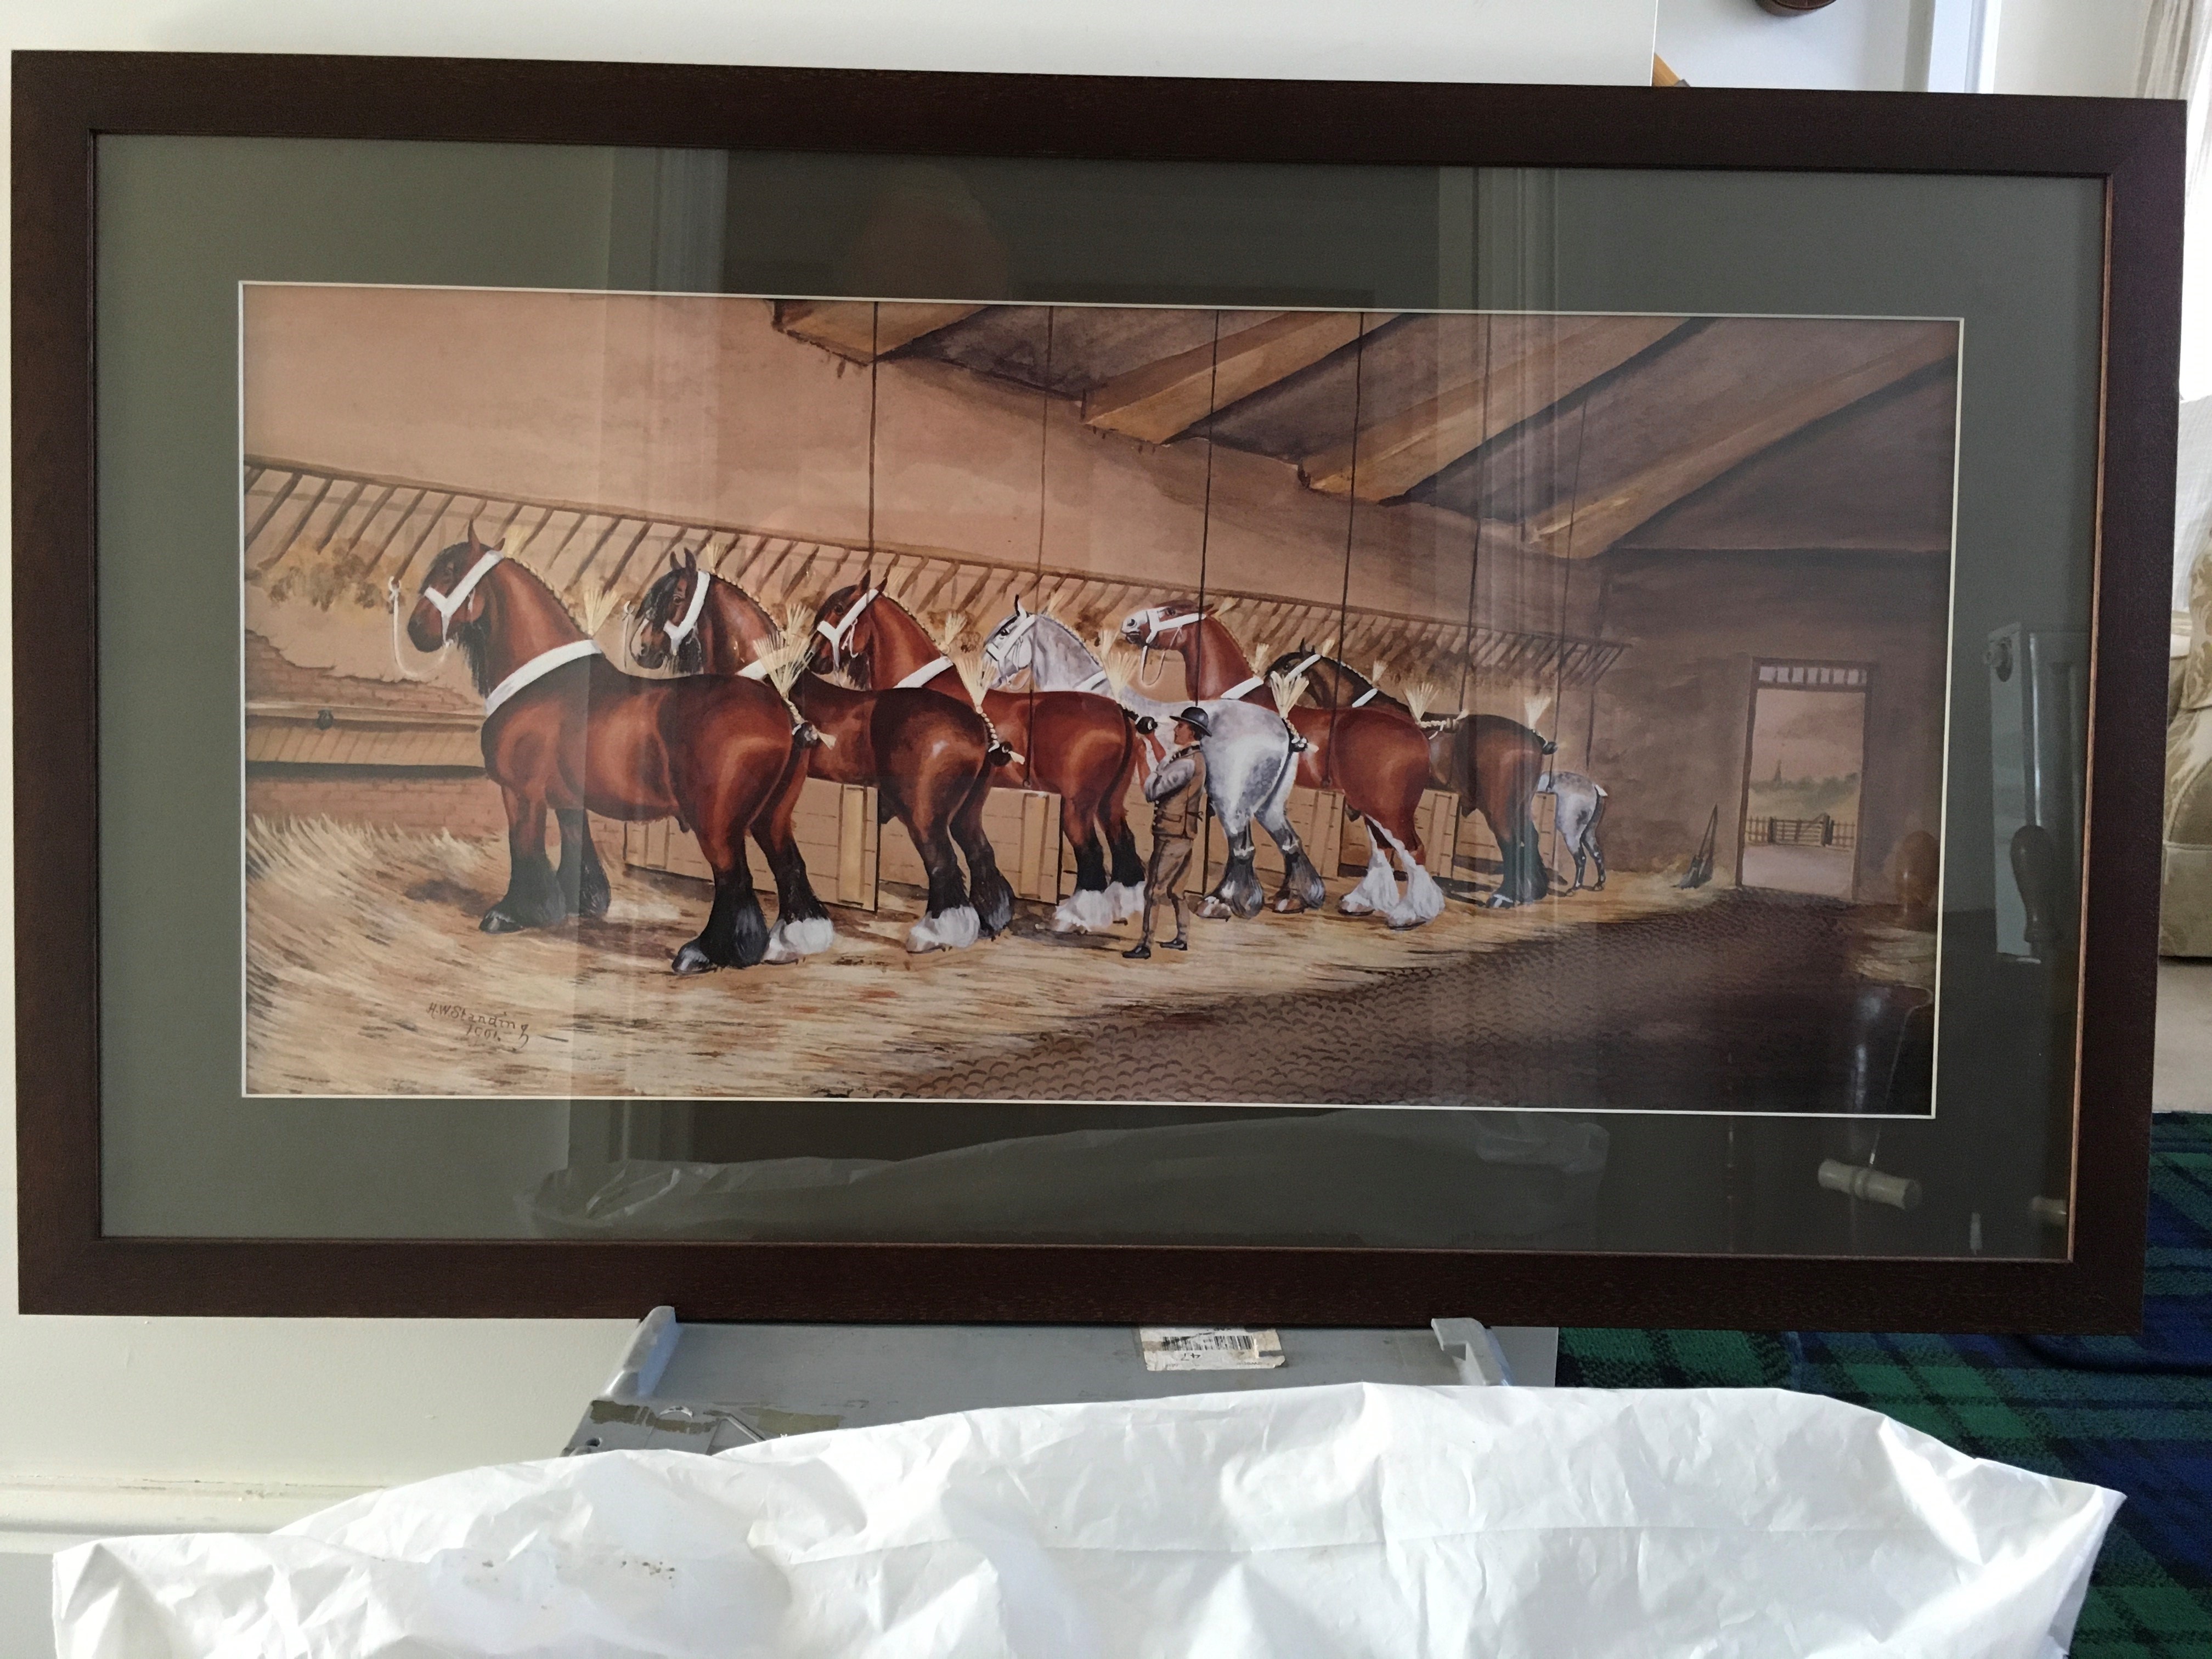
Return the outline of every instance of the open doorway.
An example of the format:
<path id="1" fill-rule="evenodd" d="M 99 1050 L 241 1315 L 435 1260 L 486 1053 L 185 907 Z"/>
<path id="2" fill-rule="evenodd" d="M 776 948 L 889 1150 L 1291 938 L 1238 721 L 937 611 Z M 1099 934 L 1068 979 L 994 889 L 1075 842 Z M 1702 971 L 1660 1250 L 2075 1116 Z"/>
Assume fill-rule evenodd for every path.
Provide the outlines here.
<path id="1" fill-rule="evenodd" d="M 1762 662 L 1756 668 L 1749 727 L 1738 883 L 1747 886 L 1851 899 L 1856 896 L 1869 672 L 1864 665 Z"/>

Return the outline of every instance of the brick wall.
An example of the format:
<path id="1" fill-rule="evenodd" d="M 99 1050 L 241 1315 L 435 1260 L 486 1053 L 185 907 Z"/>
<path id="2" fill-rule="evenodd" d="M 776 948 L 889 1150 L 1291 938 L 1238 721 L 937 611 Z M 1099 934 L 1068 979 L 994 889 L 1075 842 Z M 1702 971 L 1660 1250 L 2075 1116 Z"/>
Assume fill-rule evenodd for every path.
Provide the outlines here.
<path id="1" fill-rule="evenodd" d="M 288 702 L 386 708 L 398 712 L 475 712 L 480 706 L 466 694 L 441 683 L 391 681 L 343 676 L 325 669 L 302 667 L 287 659 L 265 636 L 248 629 L 245 635 L 245 690 L 248 701 Z"/>

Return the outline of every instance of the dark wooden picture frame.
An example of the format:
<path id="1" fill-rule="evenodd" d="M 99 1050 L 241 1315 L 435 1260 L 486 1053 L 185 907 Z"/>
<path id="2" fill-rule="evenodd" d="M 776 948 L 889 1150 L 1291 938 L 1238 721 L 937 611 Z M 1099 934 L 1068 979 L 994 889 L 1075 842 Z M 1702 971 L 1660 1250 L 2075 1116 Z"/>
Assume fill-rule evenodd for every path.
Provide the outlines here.
<path id="1" fill-rule="evenodd" d="M 2139 1318 L 2154 1004 L 2162 659 L 2174 492 L 2184 139 L 2179 104 L 1938 95 L 1082 78 L 368 58 L 27 52 L 14 64 L 15 680 L 20 1306 L 28 1313 L 378 1316 L 628 1316 L 666 1301 L 689 1316 L 866 1321 L 1197 1322 L 1407 1325 L 1462 1311 L 1503 1323 L 1790 1325 L 1894 1329 L 2131 1329 Z M 2100 180 L 2107 214 L 2089 761 L 2078 1009 L 2071 1253 L 2065 1261 L 1875 1259 L 1205 1246 L 155 1238 L 103 1234 L 100 1103 L 98 810 L 93 168 L 98 137 L 128 134 L 477 141 L 1122 160 L 2039 175 Z"/>

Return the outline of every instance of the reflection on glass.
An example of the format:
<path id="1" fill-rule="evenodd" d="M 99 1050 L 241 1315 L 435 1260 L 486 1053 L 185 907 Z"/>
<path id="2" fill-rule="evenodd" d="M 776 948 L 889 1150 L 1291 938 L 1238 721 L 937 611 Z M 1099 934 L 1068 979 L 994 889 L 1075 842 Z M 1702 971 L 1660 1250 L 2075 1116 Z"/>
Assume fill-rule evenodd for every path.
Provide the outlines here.
<path id="1" fill-rule="evenodd" d="M 1774 186 L 1644 177 L 1037 167 L 673 154 L 617 158 L 603 280 L 419 266 L 364 288 L 248 247 L 242 270 L 243 454 L 216 458 L 243 551 L 245 792 L 243 1099 L 220 1224 L 157 1178 L 154 1148 L 206 1139 L 132 1080 L 144 1021 L 111 1022 L 110 1214 L 124 1230 L 1200 1240 L 1796 1252 L 2043 1254 L 2063 1247 L 2072 897 L 2078 887 L 2086 539 L 2072 536 L 2087 462 L 2015 475 L 1985 434 L 2080 404 L 2076 337 L 2095 314 L 2069 262 L 2003 317 L 1907 235 L 1879 269 L 1692 258 L 1649 204 L 1832 237 Z M 357 1139 L 372 1117 L 392 1130 L 387 1194 L 337 1208 L 253 1198 L 307 1124 Z M 133 589 L 109 585 L 106 711 L 132 737 L 227 711 L 131 700 Z M 186 441 L 126 388 L 165 349 L 143 327 L 103 358 L 111 450 Z M 682 768 L 718 698 L 753 718 L 703 769 L 719 780 L 779 754 L 742 814 Z M 2014 209 L 2012 233 L 2094 252 L 2081 204 L 2059 193 Z M 240 834 L 236 798 L 184 810 L 185 836 L 222 869 Z M 1177 758 L 1205 765 L 1196 821 L 1162 818 L 1145 787 Z M 124 466 L 103 556 L 126 562 L 156 544 Z M 1984 544 L 2001 498 L 2044 503 L 2001 582 Z M 1904 210 L 1868 180 L 1824 183 L 1838 225 Z M 551 710 L 537 764 L 487 751 L 532 710 Z M 125 264 L 161 240 L 143 191 L 106 256 Z M 240 649 L 216 605 L 163 617 Z M 453 1201 L 408 1170 L 440 1146 Z M 2051 376 L 2039 402 L 1997 395 L 2033 371 Z"/>

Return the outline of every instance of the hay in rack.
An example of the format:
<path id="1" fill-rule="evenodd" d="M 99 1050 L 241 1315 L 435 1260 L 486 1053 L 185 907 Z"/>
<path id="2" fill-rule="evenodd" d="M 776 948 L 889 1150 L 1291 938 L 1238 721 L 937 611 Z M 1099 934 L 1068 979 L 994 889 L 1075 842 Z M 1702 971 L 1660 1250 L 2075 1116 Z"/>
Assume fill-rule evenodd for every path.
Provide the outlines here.
<path id="1" fill-rule="evenodd" d="M 1433 679 L 1422 679 L 1408 683 L 1401 688 L 1401 697 L 1417 722 L 1427 724 L 1431 717 L 1430 711 L 1442 701 L 1445 689 Z"/>
<path id="2" fill-rule="evenodd" d="M 611 581 L 601 581 L 586 584 L 575 591 L 575 614 L 578 623 L 587 636 L 596 638 L 615 615 L 623 608 L 623 602 Z"/>
<path id="3" fill-rule="evenodd" d="M 1136 676 L 1140 653 L 1121 637 L 1110 624 L 1098 629 L 1094 643 L 1094 652 L 1111 693 L 1118 700 L 1127 691 Z"/>

